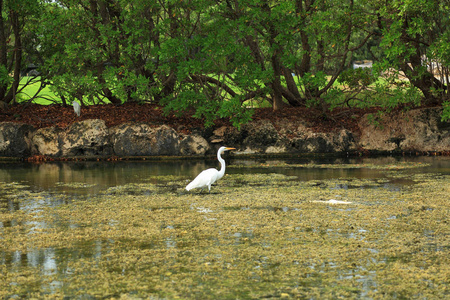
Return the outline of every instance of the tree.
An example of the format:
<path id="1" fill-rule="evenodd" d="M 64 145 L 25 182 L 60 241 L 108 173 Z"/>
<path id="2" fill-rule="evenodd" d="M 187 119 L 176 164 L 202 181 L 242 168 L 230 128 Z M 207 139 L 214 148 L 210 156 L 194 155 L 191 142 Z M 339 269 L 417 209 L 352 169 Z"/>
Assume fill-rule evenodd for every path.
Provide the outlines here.
<path id="1" fill-rule="evenodd" d="M 42 49 L 47 54 L 46 72 L 53 82 L 54 91 L 63 98 L 76 99 L 84 102 L 87 98 L 93 103 L 100 103 L 106 100 L 115 104 L 120 104 L 127 101 L 138 101 L 148 99 L 158 93 L 154 74 L 157 62 L 155 58 L 156 49 L 159 45 L 159 35 L 157 25 L 160 8 L 152 1 L 86 0 L 59 0 L 48 6 L 47 15 L 41 27 Z"/>
<path id="2" fill-rule="evenodd" d="M 251 119 L 253 106 L 268 102 L 274 110 L 287 106 L 304 106 L 320 108 L 324 114 L 337 105 L 344 103 L 375 82 L 376 73 L 350 72 L 352 58 L 367 52 L 379 60 L 385 69 L 393 67 L 404 72 L 414 86 L 420 89 L 429 103 L 437 103 L 448 96 L 448 81 L 436 79 L 426 67 L 425 60 L 438 65 L 442 78 L 448 77 L 449 19 L 448 4 L 445 0 L 429 1 L 394 1 L 387 3 L 377 0 L 364 1 L 298 0 L 274 1 L 248 0 L 59 0 L 51 1 L 25 0 L 31 4 L 19 9 L 13 0 L 0 0 L 3 17 L 0 21 L 0 62 L 5 81 L 0 89 L 5 95 L 14 89 L 15 78 L 10 78 L 12 60 L 20 67 L 22 57 L 7 49 L 14 43 L 22 43 L 22 36 L 33 36 L 34 51 L 26 50 L 27 56 L 34 55 L 42 62 L 43 77 L 65 103 L 75 99 L 92 103 L 109 102 L 119 104 L 129 101 L 147 101 L 162 104 L 166 112 L 181 114 L 188 110 L 209 125 L 217 118 L 228 118 L 237 126 Z M 34 28 L 21 25 L 29 16 L 24 9 L 33 10 L 31 3 L 41 3 L 41 17 Z M 382 48 L 383 52 L 372 51 L 367 45 Z M 22 53 L 25 47 L 16 47 L 17 52 Z"/>
<path id="3" fill-rule="evenodd" d="M 247 121 L 251 115 L 246 103 L 250 101 L 268 101 L 275 110 L 287 105 L 294 106 L 318 105 L 325 111 L 329 106 L 327 98 L 336 96 L 338 92 L 334 84 L 339 75 L 350 63 L 351 54 L 365 44 L 373 32 L 363 29 L 374 21 L 373 16 L 364 13 L 358 1 L 348 0 L 337 4 L 329 0 L 292 0 L 280 2 L 276 1 L 244 0 L 229 1 L 192 0 L 184 1 L 58 0 L 48 10 L 48 16 L 42 28 L 42 49 L 48 54 L 47 72 L 53 81 L 56 92 L 63 98 L 77 98 L 106 99 L 115 104 L 140 99 L 162 102 L 167 111 L 183 112 L 188 109 L 195 109 L 195 116 L 204 117 L 209 125 L 216 117 L 229 117 L 237 124 Z"/>
<path id="4" fill-rule="evenodd" d="M 379 16 L 378 24 L 382 38 L 381 47 L 383 48 L 386 60 L 385 64 L 386 68 L 394 68 L 402 71 L 412 84 L 422 92 L 425 104 L 438 104 L 448 98 L 449 92 L 448 82 L 450 61 L 448 57 L 448 50 L 450 46 L 450 3 L 445 0 L 428 1 L 424 0 L 393 1 L 387 2 L 372 1 L 375 9 Z"/>
<path id="5" fill-rule="evenodd" d="M 19 86 L 23 58 L 25 54 L 23 50 L 24 48 L 22 40 L 24 29 L 27 23 L 35 20 L 39 7 L 36 0 L 25 0 L 20 2 L 9 0 L 0 0 L 0 101 L 7 103 L 12 103 L 15 99 Z"/>
<path id="6" fill-rule="evenodd" d="M 334 97 L 338 91 L 334 85 L 341 72 L 350 65 L 351 54 L 363 46 L 374 33 L 366 28 L 374 26 L 376 19 L 374 15 L 366 14 L 359 3 L 351 0 L 339 3 L 324 0 L 310 1 L 306 0 L 276 1 L 261 1 L 257 0 L 235 1 L 196 1 L 202 4 L 200 23 L 191 23 L 192 40 L 200 51 L 193 56 L 189 56 L 189 52 L 181 53 L 179 70 L 186 70 L 177 77 L 186 96 L 180 93 L 166 102 L 168 108 L 178 109 L 195 106 L 199 115 L 214 115 L 217 110 L 220 116 L 235 115 L 236 111 L 242 112 L 245 102 L 250 99 L 268 100 L 275 110 L 288 106 L 321 106 L 325 112 L 329 105 L 326 97 Z M 185 78 L 190 85 L 181 84 Z M 196 102 L 189 99 L 196 98 Z"/>

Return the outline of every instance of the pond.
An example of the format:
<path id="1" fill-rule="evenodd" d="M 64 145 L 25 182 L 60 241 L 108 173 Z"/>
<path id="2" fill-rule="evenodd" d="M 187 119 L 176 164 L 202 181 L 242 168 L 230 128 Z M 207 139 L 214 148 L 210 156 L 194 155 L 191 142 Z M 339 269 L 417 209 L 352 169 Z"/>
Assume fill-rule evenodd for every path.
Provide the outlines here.
<path id="1" fill-rule="evenodd" d="M 0 163 L 0 298 L 72 298 L 81 299 L 109 298 L 141 299 L 177 298 L 216 299 L 294 298 L 309 299 L 338 298 L 375 299 L 444 298 L 450 296 L 450 241 L 448 216 L 450 212 L 450 157 L 393 157 L 346 159 L 341 158 L 313 159 L 246 160 L 226 155 L 228 173 L 213 186 L 210 193 L 195 190 L 187 192 L 184 188 L 202 169 L 217 166 L 216 160 L 187 160 L 116 162 L 79 162 L 30 164 Z"/>

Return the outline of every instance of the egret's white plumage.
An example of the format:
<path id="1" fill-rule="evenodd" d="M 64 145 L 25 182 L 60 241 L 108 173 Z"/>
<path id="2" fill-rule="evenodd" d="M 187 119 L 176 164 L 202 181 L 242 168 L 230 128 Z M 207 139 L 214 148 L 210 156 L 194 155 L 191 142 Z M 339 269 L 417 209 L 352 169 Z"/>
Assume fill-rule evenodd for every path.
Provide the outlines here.
<path id="1" fill-rule="evenodd" d="M 201 188 L 208 187 L 208 191 L 210 192 L 211 186 L 212 184 L 224 176 L 225 172 L 225 162 L 220 155 L 225 151 L 231 150 L 235 150 L 235 148 L 225 147 L 221 147 L 217 153 L 217 157 L 221 165 L 220 171 L 214 168 L 211 168 L 203 171 L 190 183 L 186 186 L 186 190 L 188 191 L 195 188 Z"/>
<path id="2" fill-rule="evenodd" d="M 74 110 L 74 112 L 78 115 L 76 116 L 80 116 L 81 112 L 81 107 L 79 103 L 75 101 L 72 102 L 72 103 Z"/>

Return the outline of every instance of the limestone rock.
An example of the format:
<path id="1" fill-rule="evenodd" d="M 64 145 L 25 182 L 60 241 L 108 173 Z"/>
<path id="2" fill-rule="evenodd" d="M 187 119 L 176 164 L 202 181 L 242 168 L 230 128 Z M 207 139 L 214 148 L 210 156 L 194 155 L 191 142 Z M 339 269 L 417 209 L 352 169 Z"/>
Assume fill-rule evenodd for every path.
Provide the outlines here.
<path id="1" fill-rule="evenodd" d="M 368 116 L 364 116 L 359 123 L 361 134 L 359 142 L 360 146 L 368 150 L 389 151 L 397 150 L 398 151 L 448 151 L 450 148 L 450 122 L 441 122 L 442 108 L 423 108 L 407 111 L 409 112 L 399 112 L 387 115 L 377 120 L 377 124 L 372 123 Z"/>
<path id="2" fill-rule="evenodd" d="M 226 145 L 224 144 L 231 145 L 235 145 L 239 144 L 243 141 L 242 132 L 233 127 L 223 126 L 220 127 L 213 131 L 213 135 L 209 138 L 211 144 L 219 144 Z"/>
<path id="3" fill-rule="evenodd" d="M 274 126 L 270 121 L 266 120 L 262 120 L 254 122 L 248 124 L 243 127 L 243 131 L 247 131 L 245 139 L 244 138 L 243 143 L 251 147 L 261 147 L 266 148 L 275 145 L 279 138 L 278 132 Z"/>
<path id="4" fill-rule="evenodd" d="M 271 146 L 267 147 L 266 151 L 264 152 L 267 154 L 279 154 L 286 153 L 287 151 L 286 146 L 279 145 L 281 146 Z"/>
<path id="5" fill-rule="evenodd" d="M 168 126 L 164 125 L 159 127 L 154 130 L 154 134 L 152 140 L 152 146 L 155 151 L 155 155 L 180 155 L 180 145 L 179 136 L 177 132 L 172 128 Z"/>
<path id="6" fill-rule="evenodd" d="M 450 148 L 450 121 L 445 122 L 441 121 L 442 108 L 426 108 L 424 109 L 413 110 L 408 112 L 406 118 L 402 124 L 402 133 L 405 139 L 400 141 L 400 147 L 404 150 L 438 151 L 448 151 Z"/>
<path id="7" fill-rule="evenodd" d="M 9 122 L 0 123 L 0 156 L 11 157 L 26 157 L 31 155 L 31 139 L 35 129 L 33 126 L 25 124 Z"/>
<path id="8" fill-rule="evenodd" d="M 337 152 L 356 151 L 358 147 L 356 142 L 355 137 L 352 132 L 346 129 L 341 129 L 338 133 L 333 135 L 333 143 L 335 146 L 335 151 Z"/>
<path id="9" fill-rule="evenodd" d="M 68 130 L 61 134 L 61 156 L 85 156 L 108 155 L 112 155 L 112 148 L 109 137 L 109 132 L 103 120 L 95 119 L 91 119 L 73 123 L 68 129 Z"/>
<path id="10" fill-rule="evenodd" d="M 284 144 L 279 147 L 278 142 L 280 137 L 274 125 L 268 120 L 260 120 L 243 125 L 239 131 L 237 128 L 224 126 L 214 130 L 214 135 L 210 137 L 211 144 L 219 143 L 227 146 L 239 148 L 238 154 L 272 153 L 278 149 L 284 149 Z M 270 152 L 266 152 L 268 148 Z"/>
<path id="11" fill-rule="evenodd" d="M 150 136 L 153 130 L 149 125 L 144 123 L 139 123 L 133 124 L 122 124 L 112 128 L 110 128 L 111 137 L 114 153 L 119 156 L 142 156 L 149 155 L 152 153 L 152 149 L 150 149 Z"/>
<path id="12" fill-rule="evenodd" d="M 367 150 L 388 151 L 392 151 L 399 147 L 399 142 L 404 139 L 398 131 L 398 123 L 393 124 L 388 126 L 376 123 L 367 115 L 362 118 L 358 125 L 361 131 L 361 135 L 359 141 L 361 147 Z"/>
<path id="13" fill-rule="evenodd" d="M 338 132 L 329 132 L 325 133 L 321 132 L 314 132 L 307 128 L 299 128 L 300 134 L 295 138 L 291 139 L 291 145 L 294 152 L 315 153 L 330 153 L 350 151 L 355 150 L 357 147 L 353 134 L 349 130 L 343 129 Z"/>
<path id="14" fill-rule="evenodd" d="M 182 155 L 205 155 L 210 149 L 210 147 L 208 143 L 204 138 L 199 135 L 188 135 L 183 138 L 180 143 L 180 151 Z"/>
<path id="15" fill-rule="evenodd" d="M 144 123 L 139 123 L 135 124 L 122 124 L 110 129 L 113 148 L 115 154 L 119 156 L 141 156 L 164 155 L 179 155 L 180 151 L 180 146 L 179 137 L 175 130 L 165 125 L 155 129 Z"/>
<path id="16" fill-rule="evenodd" d="M 57 127 L 47 127 L 45 128 L 41 128 L 37 130 L 33 136 L 32 141 L 32 154 L 37 155 L 54 156 L 56 157 L 61 155 L 61 142 L 60 135 L 63 131 Z"/>
<path id="17" fill-rule="evenodd" d="M 376 120 L 377 124 L 370 122 L 369 116 L 363 117 L 359 123 L 359 131 L 354 132 L 344 129 L 331 132 L 316 132 L 305 122 L 274 121 L 276 126 L 269 120 L 260 120 L 243 125 L 240 129 L 229 126 L 199 130 L 189 135 L 184 135 L 165 125 L 155 128 L 146 123 L 131 123 L 119 125 L 108 129 L 103 120 L 86 120 L 74 123 L 67 129 L 52 127 L 35 130 L 31 125 L 9 122 L 0 123 L 0 156 L 25 157 L 32 155 L 42 155 L 56 157 L 91 156 L 106 156 L 115 155 L 119 156 L 198 155 L 213 154 L 215 146 L 224 145 L 237 148 L 236 155 L 263 153 L 271 154 L 294 153 L 334 153 L 351 151 L 362 149 L 380 151 L 450 151 L 450 122 L 441 122 L 442 108 L 440 108 L 424 108 L 387 114 Z"/>
<path id="18" fill-rule="evenodd" d="M 333 152 L 333 144 L 331 139 L 330 139 L 328 134 L 324 133 L 312 133 L 312 132 L 305 136 L 293 139 L 292 144 L 296 152 L 311 153 L 326 153 Z"/>

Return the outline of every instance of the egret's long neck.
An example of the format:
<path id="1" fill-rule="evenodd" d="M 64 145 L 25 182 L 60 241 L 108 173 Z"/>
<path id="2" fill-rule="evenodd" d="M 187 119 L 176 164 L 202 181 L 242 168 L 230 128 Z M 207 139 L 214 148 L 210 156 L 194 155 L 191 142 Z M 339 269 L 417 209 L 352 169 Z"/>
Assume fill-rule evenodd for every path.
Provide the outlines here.
<path id="1" fill-rule="evenodd" d="M 224 159 L 222 159 L 221 154 L 221 153 L 219 153 L 218 152 L 217 157 L 221 165 L 221 167 L 219 171 L 219 174 L 218 179 L 222 178 L 224 176 L 226 167 Z"/>

